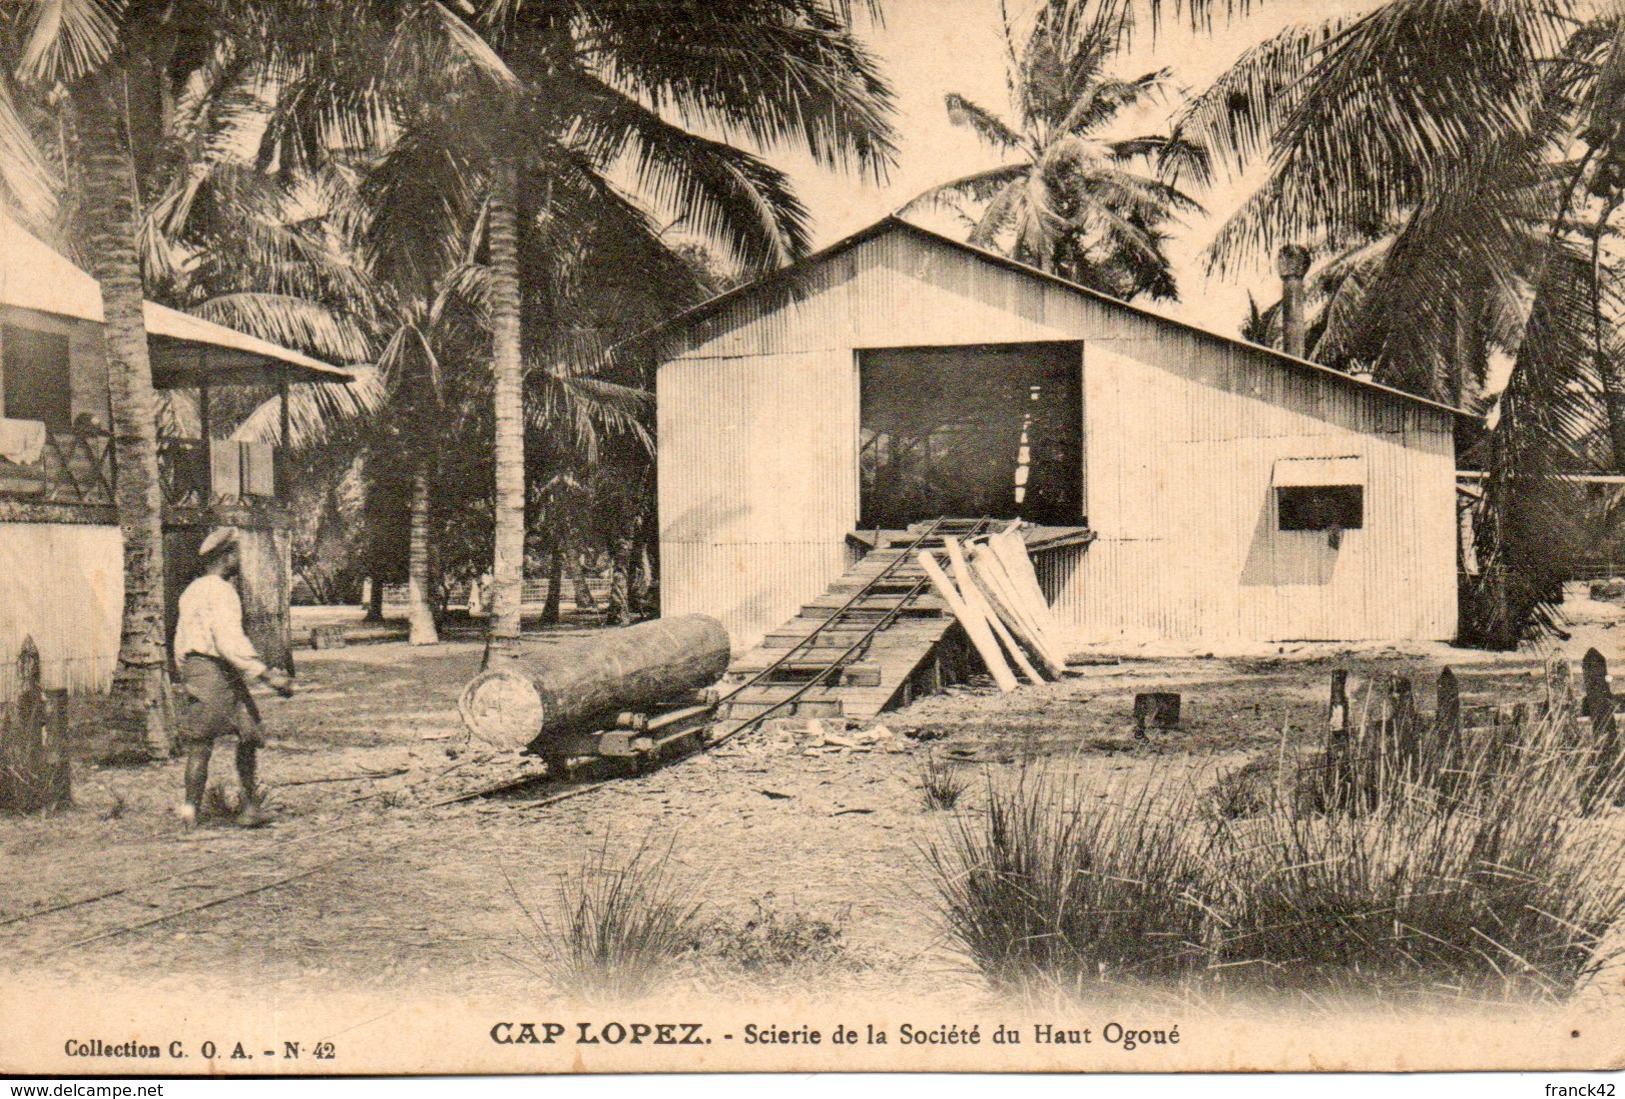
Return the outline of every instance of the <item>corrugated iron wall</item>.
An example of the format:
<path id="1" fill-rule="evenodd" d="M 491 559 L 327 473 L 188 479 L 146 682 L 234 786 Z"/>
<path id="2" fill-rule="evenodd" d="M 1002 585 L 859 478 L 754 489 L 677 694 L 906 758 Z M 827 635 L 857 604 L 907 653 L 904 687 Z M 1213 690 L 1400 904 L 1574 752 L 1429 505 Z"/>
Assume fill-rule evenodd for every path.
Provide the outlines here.
<path id="1" fill-rule="evenodd" d="M 42 658 L 43 686 L 82 692 L 109 690 L 118 650 L 123 599 L 122 540 L 117 526 L 41 523 L 0 523 L 0 701 L 10 700 L 15 689 L 15 662 L 24 638 L 32 636 Z"/>
<path id="2" fill-rule="evenodd" d="M 1039 579 L 1079 641 L 1127 638 L 1448 638 L 1455 632 L 1453 457 L 1448 416 L 1327 378 L 1281 367 L 1264 354 L 1109 305 L 903 232 L 894 231 L 834 256 L 783 293 L 744 298 L 688 331 L 658 375 L 663 611 L 712 613 L 724 619 L 737 647 L 747 647 L 823 589 L 847 563 L 845 536 L 856 524 L 857 349 L 1083 340 L 1086 490 L 1095 545 L 1042 556 Z M 1276 458 L 1357 454 L 1367 459 L 1366 525 L 1331 553 L 1323 535 L 1275 531 L 1270 473 Z"/>
<path id="3" fill-rule="evenodd" d="M 747 358 L 692 358 L 668 365 L 660 372 L 657 390 L 663 614 L 708 613 L 723 621 L 737 650 L 746 648 L 820 592 L 847 563 L 846 535 L 856 527 L 856 368 L 851 352 L 822 351 Z"/>
<path id="4" fill-rule="evenodd" d="M 1088 639 L 1144 638 L 1292 640 L 1323 639 L 1451 638 L 1456 626 L 1453 525 L 1454 454 L 1445 414 L 1365 394 L 1333 379 L 1259 368 L 1252 352 L 1170 330 L 1150 339 L 1092 341 L 1086 345 L 1084 370 L 1090 419 L 1091 525 L 1098 533 L 1063 599 L 1077 607 L 1075 622 Z M 1363 529 L 1343 532 L 1337 547 L 1324 532 L 1277 531 L 1272 471 L 1279 458 L 1361 456 L 1366 472 Z"/>

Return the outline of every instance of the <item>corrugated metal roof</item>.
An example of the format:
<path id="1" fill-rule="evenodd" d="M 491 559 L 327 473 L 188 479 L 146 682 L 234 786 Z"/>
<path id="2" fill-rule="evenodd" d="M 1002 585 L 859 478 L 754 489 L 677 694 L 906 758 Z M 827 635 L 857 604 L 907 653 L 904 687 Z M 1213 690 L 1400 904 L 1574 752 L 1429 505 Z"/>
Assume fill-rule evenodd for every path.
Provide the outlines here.
<path id="1" fill-rule="evenodd" d="M 194 384 L 199 377 L 261 372 L 268 368 L 292 367 L 290 381 L 347 383 L 353 380 L 351 373 L 261 338 L 149 301 L 144 303 L 144 324 L 155 351 L 172 350 L 193 352 L 189 355 L 162 355 L 154 365 L 155 382 L 160 388 Z M 0 305 L 19 307 L 96 323 L 105 323 L 101 290 L 93 277 L 21 227 L 13 220 L 0 212 Z M 204 353 L 201 363 L 194 352 L 200 350 Z"/>
<path id="2" fill-rule="evenodd" d="M 703 302 L 617 345 L 617 350 L 634 348 L 674 334 L 715 315 L 741 299 L 791 288 L 809 271 L 866 242 L 893 232 L 906 233 L 933 244 L 1018 273 L 1031 279 L 1067 288 L 1072 293 L 1168 326 L 1253 352 L 1269 363 L 1295 371 L 1329 376 L 1350 387 L 1427 407 L 1478 423 L 1483 419 L 1474 413 L 1362 378 L 1275 349 L 1211 331 L 1192 325 L 1079 285 L 1011 259 L 934 232 L 892 215 L 798 262 Z"/>

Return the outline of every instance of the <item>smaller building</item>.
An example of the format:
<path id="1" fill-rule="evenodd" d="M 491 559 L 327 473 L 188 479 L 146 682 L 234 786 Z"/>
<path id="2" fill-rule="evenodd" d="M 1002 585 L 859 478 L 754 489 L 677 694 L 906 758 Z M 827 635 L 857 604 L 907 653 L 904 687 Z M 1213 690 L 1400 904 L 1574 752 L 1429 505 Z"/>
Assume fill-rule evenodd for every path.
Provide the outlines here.
<path id="1" fill-rule="evenodd" d="M 1042 585 L 1074 642 L 1451 639 L 1456 631 L 1455 430 L 1470 414 L 1243 341 L 1200 331 L 892 217 L 786 270 L 716 298 L 637 339 L 637 349 L 657 361 L 658 461 L 663 613 L 719 615 L 743 650 L 824 590 L 873 539 L 863 533 L 942 517 L 1024 519 L 1045 529 L 1031 544 Z"/>
<path id="2" fill-rule="evenodd" d="M 41 654 L 43 685 L 79 691 L 104 691 L 110 684 L 119 645 L 123 600 L 123 545 L 114 504 L 115 469 L 100 287 L 91 276 L 0 214 L 0 702 L 10 696 L 12 663 L 25 637 L 32 636 Z M 166 562 L 166 600 L 171 630 L 180 589 L 196 574 L 196 550 L 210 527 L 229 523 L 243 530 L 245 628 L 262 651 L 279 663 L 288 662 L 289 518 L 279 500 L 280 477 L 276 447 L 213 437 L 209 396 L 223 387 L 253 385 L 284 394 L 292 382 L 347 383 L 349 373 L 268 342 L 151 302 L 144 307 L 155 389 L 192 391 L 198 422 L 195 436 L 161 422 L 159 447 Z"/>

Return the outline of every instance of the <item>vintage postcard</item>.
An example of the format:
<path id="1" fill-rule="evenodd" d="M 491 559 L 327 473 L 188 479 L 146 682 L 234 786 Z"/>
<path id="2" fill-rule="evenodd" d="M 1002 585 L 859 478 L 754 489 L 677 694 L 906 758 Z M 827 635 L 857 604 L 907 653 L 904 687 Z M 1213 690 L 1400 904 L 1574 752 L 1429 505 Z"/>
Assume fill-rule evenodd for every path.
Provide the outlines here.
<path id="1" fill-rule="evenodd" d="M 836 1071 L 1119 1072 L 1617 1070 L 1625 1066 L 1625 730 L 1613 677 L 1625 653 L 1625 11 L 1573 0 L 439 0 L 14 0 L 0 5 L 0 1074 L 122 1077 Z"/>

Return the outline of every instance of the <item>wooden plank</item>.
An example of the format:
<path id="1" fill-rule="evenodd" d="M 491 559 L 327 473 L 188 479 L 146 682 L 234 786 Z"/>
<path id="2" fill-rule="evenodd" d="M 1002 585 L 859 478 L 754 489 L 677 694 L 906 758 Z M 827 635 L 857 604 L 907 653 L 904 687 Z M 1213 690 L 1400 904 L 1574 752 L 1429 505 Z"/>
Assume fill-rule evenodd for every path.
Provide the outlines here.
<path id="1" fill-rule="evenodd" d="M 1058 637 L 1062 632 L 1043 593 L 1024 543 L 1019 534 L 1011 530 L 987 538 L 987 544 L 1000 560 L 1013 583 L 1047 638 Z"/>
<path id="2" fill-rule="evenodd" d="M 1000 561 L 985 547 L 975 547 L 971 560 L 971 569 L 976 579 L 1015 634 L 1039 662 L 1049 679 L 1058 679 L 1065 672 L 1065 655 L 1051 637 L 1045 637 L 1041 623 L 1031 614 Z"/>
<path id="3" fill-rule="evenodd" d="M 919 553 L 920 563 L 932 580 L 936 590 L 965 629 L 1001 692 L 1010 693 L 1017 688 L 1018 682 L 1000 652 L 998 644 L 985 617 L 968 606 L 928 549 Z"/>
<path id="4" fill-rule="evenodd" d="M 1056 677 L 1064 671 L 1067 655 L 1060 639 L 1060 630 L 1037 585 L 1023 544 L 1016 535 L 988 539 L 976 552 L 974 560 L 989 579 L 999 587 L 1004 601 L 1020 616 L 1030 637 L 1041 653 L 1045 663 Z"/>
<path id="5" fill-rule="evenodd" d="M 944 542 L 954 580 L 964 600 L 988 621 L 996 638 L 1002 645 L 1021 673 L 1033 684 L 1045 682 L 1045 678 L 1030 662 L 1008 626 L 985 595 L 964 555 L 963 549 L 957 539 L 949 538 Z"/>

